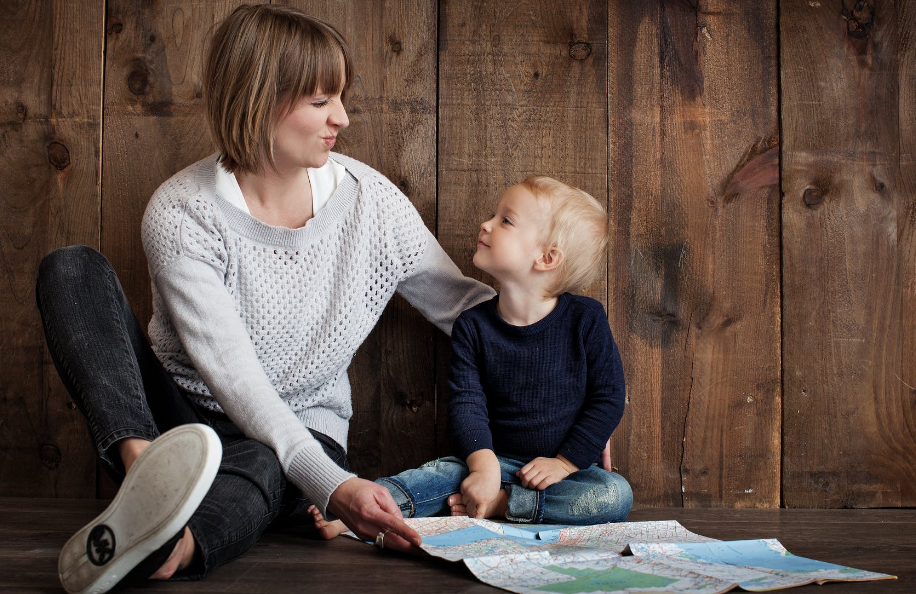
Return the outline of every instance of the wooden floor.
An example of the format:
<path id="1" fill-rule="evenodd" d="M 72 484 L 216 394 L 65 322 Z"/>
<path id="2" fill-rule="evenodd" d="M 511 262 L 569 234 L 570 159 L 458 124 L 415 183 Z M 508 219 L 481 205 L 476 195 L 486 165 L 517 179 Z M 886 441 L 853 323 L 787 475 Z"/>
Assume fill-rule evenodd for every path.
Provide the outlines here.
<path id="1" fill-rule="evenodd" d="M 307 533 L 278 532 L 267 534 L 247 555 L 215 571 L 202 582 L 154 583 L 121 592 L 155 593 L 310 593 L 361 592 L 435 593 L 444 592 L 500 592 L 477 581 L 462 564 L 376 551 L 373 547 L 342 538 L 326 543 Z M 898 580 L 862 583 L 831 583 L 792 589 L 793 593 L 843 594 L 916 593 L 916 510 L 694 510 L 676 509 L 638 509 L 631 514 L 630 520 L 676 519 L 693 532 L 721 539 L 778 538 L 793 554 L 898 576 Z M 56 575 L 57 554 L 68 537 L 103 509 L 107 502 L 90 500 L 0 499 L 0 592 L 31 593 L 63 592 Z"/>

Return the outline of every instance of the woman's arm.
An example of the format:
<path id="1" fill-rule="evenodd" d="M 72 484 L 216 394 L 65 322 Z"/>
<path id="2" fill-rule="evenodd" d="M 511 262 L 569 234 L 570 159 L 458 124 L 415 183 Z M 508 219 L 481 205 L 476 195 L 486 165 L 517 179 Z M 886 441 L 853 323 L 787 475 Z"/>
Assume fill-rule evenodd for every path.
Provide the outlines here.
<path id="1" fill-rule="evenodd" d="M 355 476 L 337 466 L 324 452 L 320 444 L 279 396 L 260 364 L 246 327 L 236 311 L 236 303 L 224 286 L 222 271 L 211 263 L 183 255 L 158 271 L 153 280 L 170 321 L 193 365 L 227 415 L 246 435 L 271 447 L 280 461 L 288 478 L 302 490 L 324 513 L 331 493 L 342 483 Z"/>
<path id="2" fill-rule="evenodd" d="M 452 327 L 458 315 L 467 309 L 493 297 L 496 293 L 491 287 L 463 275 L 432 234 L 424 226 L 423 230 L 426 236 L 426 249 L 421 260 L 414 273 L 398 285 L 398 292 L 427 319 L 448 335 L 452 334 Z"/>

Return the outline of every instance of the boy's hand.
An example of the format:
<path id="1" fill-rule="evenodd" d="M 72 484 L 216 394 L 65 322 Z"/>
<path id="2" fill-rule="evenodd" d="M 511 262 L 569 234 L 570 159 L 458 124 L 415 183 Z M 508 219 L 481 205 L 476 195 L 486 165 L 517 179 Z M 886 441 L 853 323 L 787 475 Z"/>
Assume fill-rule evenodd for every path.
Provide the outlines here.
<path id="1" fill-rule="evenodd" d="M 560 482 L 568 476 L 579 469 L 561 455 L 555 458 L 548 458 L 540 457 L 532 460 L 515 474 L 521 479 L 521 484 L 524 488 L 543 490 L 553 484 Z"/>
<path id="2" fill-rule="evenodd" d="M 460 488 L 462 501 L 466 508 L 468 516 L 481 519 L 489 517 L 497 501 L 501 485 L 501 478 L 499 473 L 472 471 L 462 483 Z"/>

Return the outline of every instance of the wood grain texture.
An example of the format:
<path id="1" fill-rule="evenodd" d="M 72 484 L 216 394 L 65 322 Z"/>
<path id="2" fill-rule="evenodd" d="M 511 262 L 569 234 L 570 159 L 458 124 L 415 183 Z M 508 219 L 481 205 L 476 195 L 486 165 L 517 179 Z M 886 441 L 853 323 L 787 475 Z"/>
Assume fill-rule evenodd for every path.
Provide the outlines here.
<path id="1" fill-rule="evenodd" d="M 491 284 L 495 281 L 472 265 L 480 223 L 490 217 L 502 192 L 532 174 L 547 174 L 594 195 L 604 205 L 607 200 L 607 138 L 606 134 L 607 36 L 605 2 L 583 0 L 564 4 L 547 1 L 516 3 L 473 3 L 444 1 L 440 6 L 439 141 L 438 145 L 439 241 L 465 274 Z M 446 396 L 449 350 L 442 348 L 439 359 L 440 393 Z M 607 280 L 603 278 L 586 293 L 606 304 Z M 445 427 L 446 397 L 439 402 L 439 425 Z M 440 432 L 440 453 L 449 452 L 445 431 Z"/>
<path id="2" fill-rule="evenodd" d="M 0 4 L 0 133 L 0 373 L 0 495 L 94 497 L 94 455 L 84 421 L 64 389 L 50 360 L 35 302 L 35 284 L 38 262 L 48 251 L 73 243 L 99 247 L 99 173 L 103 2 L 37 1 Z"/>
<path id="3" fill-rule="evenodd" d="M 215 150 L 210 140 L 203 114 L 202 77 L 204 55 L 215 27 L 241 2 L 211 0 L 188 2 L 178 0 L 139 4 L 128 0 L 110 0 L 108 6 L 105 34 L 106 38 L 102 203 L 102 251 L 110 260 L 144 329 L 152 314 L 150 283 L 146 259 L 141 245 L 140 226 L 145 207 L 156 188 L 175 173 Z"/>
<path id="4" fill-rule="evenodd" d="M 373 593 L 408 592 L 421 594 L 446 592 L 491 594 L 498 591 L 476 580 L 463 564 L 378 551 L 373 547 L 344 537 L 325 542 L 307 531 L 291 529 L 267 532 L 245 556 L 215 570 L 200 582 L 153 582 L 117 591 L 150 593 L 297 594 L 315 587 L 328 594 L 359 592 Z M 916 527 L 916 510 L 790 510 L 766 509 L 740 510 L 664 508 L 634 510 L 629 519 L 636 521 L 676 519 L 691 531 L 719 539 L 777 538 L 793 554 L 898 576 L 898 580 L 858 583 L 830 583 L 822 587 L 815 584 L 787 590 L 793 594 L 904 594 L 916 590 L 916 544 L 911 537 Z M 68 537 L 108 505 L 106 501 L 0 499 L 0 520 L 5 536 L 0 545 L 5 570 L 0 577 L 0 591 L 21 594 L 57 594 L 61 591 L 56 572 L 57 555 Z"/>
<path id="5" fill-rule="evenodd" d="M 774 506 L 779 504 L 780 425 L 779 252 L 776 2 L 662 1 L 640 3 L 612 2 L 609 11 L 609 101 L 611 237 L 609 309 L 627 375 L 629 406 L 613 441 L 616 464 L 631 482 L 638 506 Z"/>
<path id="6" fill-rule="evenodd" d="M 340 136 L 341 144 L 335 149 L 371 165 L 397 185 L 410 199 L 432 231 L 436 229 L 436 62 L 437 4 L 423 0 L 393 0 L 382 3 L 369 0 L 353 2 L 312 1 L 284 2 L 337 27 L 349 44 L 355 63 L 355 75 L 347 102 L 350 125 Z M 354 416 L 351 423 L 348 455 L 354 470 L 367 479 L 392 474 L 430 460 L 434 455 L 435 433 L 435 381 L 434 350 L 438 331 L 397 295 L 354 359 L 349 372 L 353 393 Z"/>
<path id="7" fill-rule="evenodd" d="M 176 0 L 141 4 L 129 0 L 109 0 L 104 32 L 106 45 L 103 142 L 101 251 L 111 262 L 143 330 L 152 316 L 150 280 L 140 233 L 142 217 L 149 199 L 160 184 L 177 172 L 214 151 L 203 114 L 202 91 L 203 57 L 215 27 L 242 1 L 197 0 L 190 2 Z M 109 474 L 99 470 L 99 489 L 100 496 L 112 496 L 117 489 Z"/>
<path id="8" fill-rule="evenodd" d="M 916 200 L 914 80 L 916 13 L 907 2 L 816 3 L 781 1 L 783 157 L 784 291 L 784 502 L 791 507 L 913 506 L 916 502 L 916 331 Z"/>

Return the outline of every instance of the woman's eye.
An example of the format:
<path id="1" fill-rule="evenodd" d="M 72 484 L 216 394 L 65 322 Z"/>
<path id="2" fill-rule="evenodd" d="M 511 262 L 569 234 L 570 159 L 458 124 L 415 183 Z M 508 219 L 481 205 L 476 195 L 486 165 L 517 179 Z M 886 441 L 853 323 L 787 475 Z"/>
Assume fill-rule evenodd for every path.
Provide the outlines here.
<path id="1" fill-rule="evenodd" d="M 320 108 L 325 106 L 330 102 L 327 100 L 323 100 L 321 101 L 316 101 L 311 104 L 315 107 L 316 107 Z"/>

